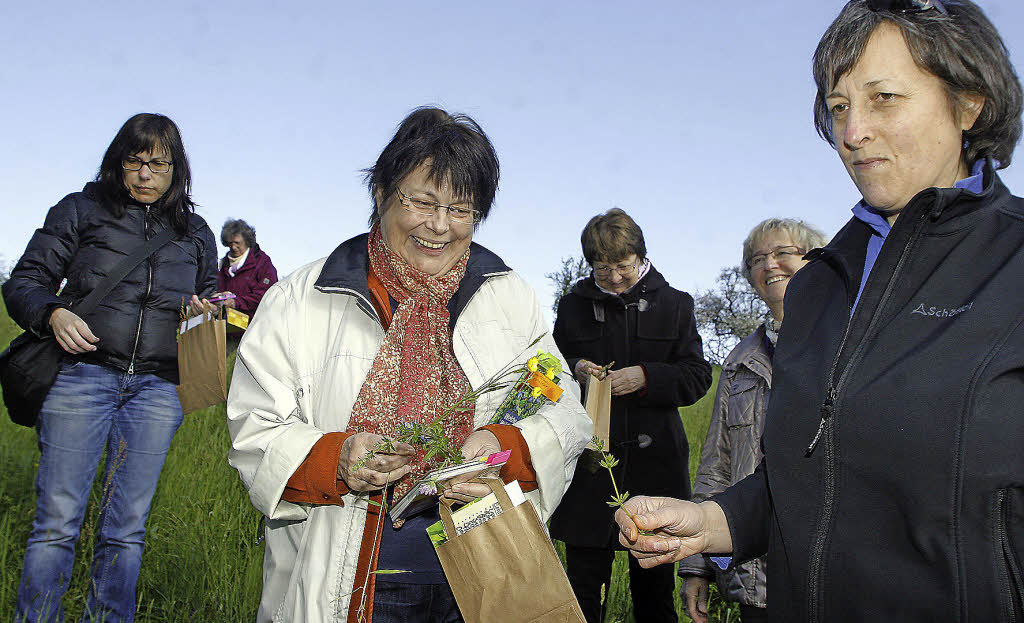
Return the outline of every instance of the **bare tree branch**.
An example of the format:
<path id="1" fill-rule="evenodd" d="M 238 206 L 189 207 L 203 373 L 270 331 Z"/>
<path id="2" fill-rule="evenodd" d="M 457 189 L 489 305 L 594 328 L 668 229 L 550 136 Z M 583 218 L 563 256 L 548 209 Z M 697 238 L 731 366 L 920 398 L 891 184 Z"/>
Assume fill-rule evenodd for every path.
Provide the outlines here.
<path id="1" fill-rule="evenodd" d="M 553 285 L 554 291 L 554 301 L 552 307 L 553 312 L 557 313 L 557 308 L 559 300 L 570 291 L 576 282 L 590 275 L 590 267 L 583 257 L 569 256 L 561 260 L 562 264 L 558 270 L 545 275 Z"/>
<path id="2" fill-rule="evenodd" d="M 695 298 L 695 314 L 698 328 L 704 341 L 705 358 L 714 363 L 721 364 L 738 341 L 753 332 L 768 317 L 768 309 L 743 276 L 739 266 L 733 266 L 722 270 L 713 289 L 698 292 Z"/>

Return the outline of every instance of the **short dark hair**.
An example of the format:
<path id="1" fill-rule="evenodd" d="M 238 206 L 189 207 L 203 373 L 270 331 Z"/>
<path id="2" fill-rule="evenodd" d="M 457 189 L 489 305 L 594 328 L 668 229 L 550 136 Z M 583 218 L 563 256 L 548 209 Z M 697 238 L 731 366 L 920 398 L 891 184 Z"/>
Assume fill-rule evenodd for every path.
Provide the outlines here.
<path id="1" fill-rule="evenodd" d="M 852 69 L 860 58 L 871 35 L 880 24 L 887 22 L 899 28 L 917 65 L 937 77 L 944 83 L 955 120 L 961 114 L 964 95 L 977 94 L 985 98 L 984 106 L 973 127 L 963 133 L 967 146 L 963 150 L 963 160 L 969 168 L 977 158 L 990 157 L 998 161 L 1000 169 L 1010 165 L 1013 151 L 1021 135 L 1022 91 L 1019 79 L 1010 61 L 1008 51 L 998 32 L 979 7 L 969 0 L 945 0 L 943 4 L 949 12 L 947 16 L 936 10 L 901 13 L 871 10 L 864 0 L 850 0 L 820 40 L 813 58 L 813 73 L 817 88 L 814 106 L 814 121 L 818 134 L 834 147 L 831 116 L 825 98 L 842 76 Z"/>
<path id="2" fill-rule="evenodd" d="M 224 246 L 229 246 L 232 238 L 237 235 L 241 235 L 247 247 L 252 248 L 257 246 L 255 235 L 255 229 L 248 224 L 245 220 L 228 218 L 225 222 L 221 231 L 221 241 Z"/>
<path id="3" fill-rule="evenodd" d="M 99 185 L 104 204 L 119 217 L 123 216 L 125 203 L 132 199 L 125 185 L 122 162 L 126 157 L 162 146 L 173 162 L 171 183 L 167 191 L 153 206 L 157 213 L 166 215 L 172 227 L 182 235 L 188 231 L 190 215 L 194 213 L 196 205 L 191 198 L 191 172 L 179 129 L 171 119 L 161 114 L 141 113 L 130 117 L 120 129 L 105 152 L 95 180 Z"/>
<path id="4" fill-rule="evenodd" d="M 379 220 L 378 199 L 385 201 L 394 194 L 399 182 L 427 160 L 431 161 L 430 179 L 436 183 L 447 182 L 457 197 L 470 201 L 483 220 L 489 213 L 498 187 L 499 167 L 497 155 L 489 138 L 472 118 L 463 114 L 451 114 L 439 108 L 422 107 L 416 109 L 401 122 L 394 136 L 381 153 L 373 166 L 363 171 L 373 207 L 369 220 L 371 227 Z"/>
<path id="5" fill-rule="evenodd" d="M 614 208 L 589 220 L 581 235 L 581 243 L 585 259 L 591 266 L 598 261 L 612 263 L 623 259 L 635 253 L 639 261 L 646 257 L 646 248 L 642 230 L 628 214 L 619 208 Z"/>

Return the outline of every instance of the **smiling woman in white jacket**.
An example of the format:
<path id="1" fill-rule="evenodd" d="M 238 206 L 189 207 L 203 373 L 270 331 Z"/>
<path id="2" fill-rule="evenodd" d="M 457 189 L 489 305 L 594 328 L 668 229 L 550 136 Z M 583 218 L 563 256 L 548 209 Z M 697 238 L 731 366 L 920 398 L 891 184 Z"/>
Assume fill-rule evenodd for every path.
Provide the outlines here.
<path id="1" fill-rule="evenodd" d="M 547 330 L 534 291 L 493 253 L 470 241 L 477 222 L 488 213 L 497 183 L 497 161 L 489 142 L 473 121 L 434 109 L 419 109 L 406 119 L 367 177 L 375 203 L 371 232 L 344 242 L 329 256 L 300 269 L 270 289 L 239 348 L 228 404 L 228 421 L 232 442 L 229 463 L 237 469 L 255 507 L 268 518 L 260 621 L 356 621 L 372 612 L 374 623 L 396 620 L 458 621 L 458 612 L 423 528 L 433 518 L 411 518 L 401 530 L 377 518 L 377 508 L 357 493 L 378 491 L 387 478 L 409 481 L 421 467 L 412 447 L 400 445 L 395 454 L 358 466 L 356 460 L 388 431 L 396 413 L 408 418 L 409 401 L 422 401 L 427 421 L 455 389 L 479 386 L 512 360 L 529 358 L 528 345 Z M 510 448 L 514 456 L 500 474 L 506 480 L 519 479 L 543 521 L 551 515 L 572 479 L 576 459 L 588 441 L 591 425 L 572 382 L 563 397 L 513 426 L 486 426 L 503 396 L 502 392 L 484 393 L 467 421 L 448 426 L 468 457 Z M 480 182 L 479 159 L 450 159 L 460 149 L 489 151 L 494 164 Z M 480 494 L 479 485 L 461 483 L 445 493 L 462 501 Z M 409 393 L 408 377 L 425 367 L 429 375 Z M 536 347 L 561 358 L 552 339 L 546 334 Z M 389 576 L 368 574 L 378 568 L 401 568 L 411 573 Z M 437 141 L 409 140 L 433 133 Z"/>

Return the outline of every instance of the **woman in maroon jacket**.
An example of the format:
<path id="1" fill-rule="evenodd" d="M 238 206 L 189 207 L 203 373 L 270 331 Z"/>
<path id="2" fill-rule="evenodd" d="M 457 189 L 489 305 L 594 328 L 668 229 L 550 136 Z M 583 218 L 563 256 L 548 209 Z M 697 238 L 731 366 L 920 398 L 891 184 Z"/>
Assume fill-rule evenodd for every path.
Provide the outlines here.
<path id="1" fill-rule="evenodd" d="M 264 294 L 278 279 L 277 271 L 268 255 L 261 250 L 255 239 L 255 230 L 243 220 L 228 219 L 223 226 L 221 234 L 221 242 L 230 249 L 221 261 L 218 276 L 218 293 L 215 298 L 224 298 L 222 305 L 236 309 L 246 314 L 251 318 Z"/>

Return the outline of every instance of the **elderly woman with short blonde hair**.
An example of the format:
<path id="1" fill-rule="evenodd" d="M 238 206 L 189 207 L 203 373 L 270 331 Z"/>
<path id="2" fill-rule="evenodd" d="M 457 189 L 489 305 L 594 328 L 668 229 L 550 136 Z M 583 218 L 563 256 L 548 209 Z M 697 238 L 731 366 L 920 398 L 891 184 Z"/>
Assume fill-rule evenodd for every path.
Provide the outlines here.
<path id="1" fill-rule="evenodd" d="M 788 218 L 769 218 L 755 226 L 744 241 L 742 248 L 742 271 L 757 295 L 769 307 L 770 316 L 761 326 L 735 346 L 724 361 L 693 490 L 693 501 L 700 503 L 751 474 L 762 458 L 760 443 L 772 384 L 772 361 L 784 315 L 783 302 L 789 281 L 807 262 L 805 256 L 808 251 L 825 246 L 827 239 L 819 230 L 800 220 Z M 699 553 L 680 562 L 678 573 L 684 580 L 682 595 L 687 612 L 697 623 L 705 623 L 708 619 L 709 580 L 714 578 L 721 594 L 726 600 L 740 603 L 742 623 L 755 623 L 769 620 L 765 612 L 766 598 L 765 557 L 760 557 L 731 569 L 722 569 Z"/>

